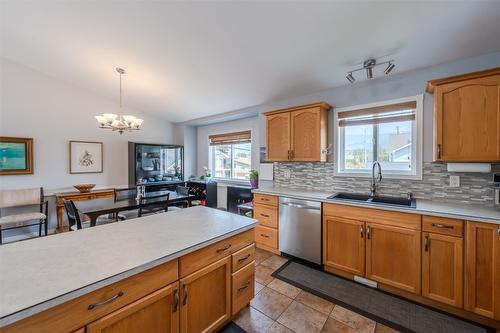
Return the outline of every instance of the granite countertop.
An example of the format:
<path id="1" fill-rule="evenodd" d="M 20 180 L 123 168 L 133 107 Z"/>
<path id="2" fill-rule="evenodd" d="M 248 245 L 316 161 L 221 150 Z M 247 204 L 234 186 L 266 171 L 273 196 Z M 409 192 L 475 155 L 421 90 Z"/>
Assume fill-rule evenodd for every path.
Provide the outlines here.
<path id="1" fill-rule="evenodd" d="M 308 200 L 313 200 L 360 207 L 369 207 L 391 211 L 396 211 L 452 218 L 491 223 L 500 225 L 500 208 L 474 204 L 458 204 L 436 201 L 421 199 L 416 199 L 416 208 L 383 205 L 327 198 L 337 192 L 333 188 L 331 192 L 326 192 L 275 186 L 272 182 L 263 182 L 258 189 L 253 190 L 254 193 L 268 194 Z"/>
<path id="2" fill-rule="evenodd" d="M 0 277 L 0 327 L 4 326 L 67 301 L 171 260 L 252 228 L 258 221 L 246 217 L 209 208 L 199 206 L 190 208 L 75 231 L 25 241 L 2 245 L 0 249 L 0 262 L 3 268 Z"/>

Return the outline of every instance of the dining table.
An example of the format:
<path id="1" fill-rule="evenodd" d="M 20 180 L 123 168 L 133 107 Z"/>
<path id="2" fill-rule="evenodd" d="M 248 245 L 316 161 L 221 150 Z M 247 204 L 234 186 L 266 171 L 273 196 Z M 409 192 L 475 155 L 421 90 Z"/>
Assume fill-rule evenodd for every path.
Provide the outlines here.
<path id="1" fill-rule="evenodd" d="M 79 212 L 87 216 L 90 220 L 90 226 L 92 227 L 96 226 L 97 220 L 99 216 L 111 214 L 118 214 L 119 212 L 138 209 L 140 205 L 140 200 L 134 196 L 122 199 L 108 198 L 103 198 L 86 201 L 74 202 Z M 191 206 L 191 202 L 195 196 L 191 194 L 183 194 L 173 191 L 164 190 L 162 191 L 146 192 L 143 197 L 147 198 L 150 197 L 156 197 L 162 195 L 169 194 L 168 202 L 172 204 L 187 201 L 189 206 Z M 153 198 L 148 200 L 148 204 L 166 201 L 165 198 Z"/>

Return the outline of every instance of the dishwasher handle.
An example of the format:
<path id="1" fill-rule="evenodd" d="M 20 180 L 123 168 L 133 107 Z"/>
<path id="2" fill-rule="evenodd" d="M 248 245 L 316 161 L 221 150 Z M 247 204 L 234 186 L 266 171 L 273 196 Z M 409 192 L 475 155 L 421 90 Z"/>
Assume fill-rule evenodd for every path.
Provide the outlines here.
<path id="1" fill-rule="evenodd" d="M 291 207 L 304 209 L 317 210 L 321 210 L 321 207 L 317 207 L 313 206 L 304 205 L 292 203 L 280 203 L 280 205 L 288 206 Z"/>

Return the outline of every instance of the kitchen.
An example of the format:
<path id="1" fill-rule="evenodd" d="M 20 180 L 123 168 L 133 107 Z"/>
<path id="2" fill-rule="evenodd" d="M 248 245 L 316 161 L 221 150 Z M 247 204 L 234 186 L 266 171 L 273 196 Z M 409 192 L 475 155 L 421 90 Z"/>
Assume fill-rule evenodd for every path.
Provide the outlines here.
<path id="1" fill-rule="evenodd" d="M 442 10 L 448 31 L 437 29 L 440 20 L 424 10 L 430 4 L 381 2 L 371 4 L 323 3 L 178 3 L 94 4 L 20 3 L 2 2 L 1 41 L 1 146 L 24 148 L 24 165 L 5 152 L 0 163 L 0 263 L 0 332 L 493 332 L 500 331 L 500 49 L 495 37 L 500 32 L 498 3 L 432 2 L 433 8 Z M 377 41 L 333 47 L 346 37 L 338 32 L 321 39 L 313 31 L 334 24 L 340 29 L 352 12 L 361 13 L 369 23 L 377 19 L 367 13 L 392 13 L 381 26 Z M 268 58 L 235 47 L 238 34 L 256 49 L 268 49 Z M 67 50 L 87 56 L 67 58 L 51 40 L 68 41 Z M 318 20 L 303 29 L 291 23 L 304 13 Z M 29 195 L 30 208 L 9 206 L 16 195 Z M 291 31 L 302 44 L 307 63 L 297 57 Z M 103 44 L 98 35 L 122 36 L 122 43 Z M 144 23 L 135 31 L 113 14 Z M 187 22 L 198 22 L 206 29 L 197 36 Z M 362 25 L 351 30 L 352 39 L 364 37 Z M 30 43 L 29 32 L 35 26 L 40 43 Z M 98 7 L 101 13 L 91 28 L 86 24 Z M 271 66 L 281 54 L 290 54 L 281 66 Z M 179 92 L 188 79 L 191 99 Z M 101 51 L 107 48 L 114 54 L 122 53 L 120 62 Z M 70 24 L 76 28 L 74 36 L 59 28 Z M 201 61 L 205 64 L 196 75 L 189 68 Z M 259 28 L 244 18 L 246 14 L 262 22 Z M 402 16 L 410 10 L 416 14 L 402 25 Z M 418 35 L 414 33 L 423 20 L 428 23 Z M 165 57 L 179 68 L 167 70 Z M 287 28 L 286 33 L 274 25 L 277 19 Z M 94 46 L 83 54 L 83 40 Z M 176 30 L 185 43 L 167 32 Z M 208 45 L 202 41 L 210 35 L 215 43 Z M 163 38 L 178 48 L 158 43 Z M 394 23 L 402 27 L 394 37 Z M 137 42 L 144 47 L 130 53 Z M 183 52 L 187 42 L 194 52 Z M 279 37 L 283 44 L 267 43 Z M 235 54 L 221 52 L 229 46 Z M 28 216 L 33 224 L 20 223 Z M 465 39 L 456 41 L 457 30 Z M 269 36 L 259 34 L 265 26 Z M 124 190 L 126 200 L 117 200 Z M 317 54 L 323 44 L 325 55 Z"/>

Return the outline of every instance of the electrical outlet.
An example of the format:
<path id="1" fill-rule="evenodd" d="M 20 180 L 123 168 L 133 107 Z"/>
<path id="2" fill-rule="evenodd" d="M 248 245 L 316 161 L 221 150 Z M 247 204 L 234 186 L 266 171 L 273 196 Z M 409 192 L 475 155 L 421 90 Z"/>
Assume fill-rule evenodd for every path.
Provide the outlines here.
<path id="1" fill-rule="evenodd" d="M 290 179 L 291 177 L 291 171 L 290 169 L 286 169 L 284 172 L 284 176 L 286 179 Z"/>
<path id="2" fill-rule="evenodd" d="M 452 187 L 460 187 L 460 176 L 456 176 L 450 176 L 449 179 L 449 186 Z"/>

